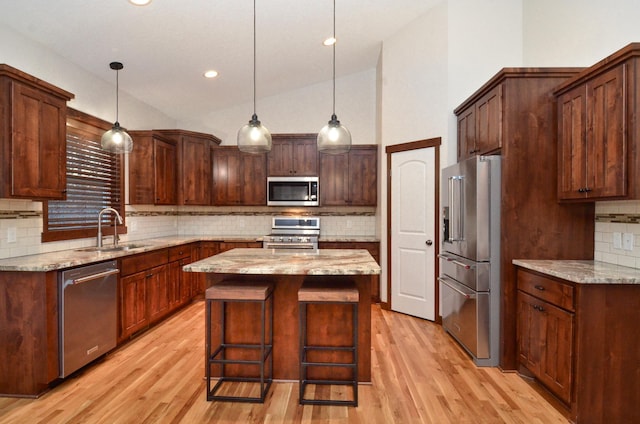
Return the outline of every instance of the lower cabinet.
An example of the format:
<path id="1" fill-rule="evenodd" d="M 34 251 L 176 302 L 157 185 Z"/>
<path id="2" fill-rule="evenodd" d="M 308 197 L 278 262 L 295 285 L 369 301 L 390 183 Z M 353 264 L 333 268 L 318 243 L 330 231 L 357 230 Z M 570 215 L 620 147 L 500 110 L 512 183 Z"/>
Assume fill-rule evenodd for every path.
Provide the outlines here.
<path id="1" fill-rule="evenodd" d="M 640 389 L 640 340 L 638 328 L 640 297 L 640 285 L 611 282 L 600 284 L 585 284 L 575 283 L 517 266 L 518 307 L 517 332 L 519 362 L 523 373 L 532 376 L 568 407 L 571 420 L 576 423 L 623 423 L 640 422 L 640 410 L 637 406 Z"/>
<path id="2" fill-rule="evenodd" d="M 182 272 L 182 267 L 192 262 L 193 246 L 190 244 L 186 245 L 173 247 L 169 249 L 169 275 L 168 288 L 169 310 L 172 311 L 190 302 L 191 298 L 192 284 L 193 273 Z"/>

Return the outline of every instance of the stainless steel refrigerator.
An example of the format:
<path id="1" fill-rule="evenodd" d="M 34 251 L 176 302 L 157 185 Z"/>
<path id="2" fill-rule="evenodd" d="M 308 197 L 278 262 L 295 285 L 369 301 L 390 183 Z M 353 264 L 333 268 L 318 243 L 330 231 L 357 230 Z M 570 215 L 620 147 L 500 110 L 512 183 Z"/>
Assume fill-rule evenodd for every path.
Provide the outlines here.
<path id="1" fill-rule="evenodd" d="M 471 356 L 478 366 L 496 366 L 499 362 L 500 322 L 500 184 L 501 156 L 476 156 L 443 169 L 441 181 L 441 224 L 440 274 L 439 278 L 442 321 L 444 329 L 454 337 Z"/>

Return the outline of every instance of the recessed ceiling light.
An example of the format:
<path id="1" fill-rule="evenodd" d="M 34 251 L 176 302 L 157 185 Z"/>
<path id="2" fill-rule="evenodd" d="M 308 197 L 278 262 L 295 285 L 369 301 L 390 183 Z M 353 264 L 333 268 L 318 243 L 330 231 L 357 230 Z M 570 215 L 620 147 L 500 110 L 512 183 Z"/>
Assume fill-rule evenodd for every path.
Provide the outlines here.
<path id="1" fill-rule="evenodd" d="M 323 45 L 327 46 L 331 46 L 335 44 L 336 43 L 336 39 L 333 37 L 329 37 L 331 38 L 328 38 L 323 41 Z"/>
<path id="2" fill-rule="evenodd" d="M 214 70 L 208 70 L 202 75 L 207 78 L 214 78 L 218 76 L 218 72 Z"/>
<path id="3" fill-rule="evenodd" d="M 150 4 L 152 0 L 127 0 L 132 4 L 138 6 L 145 6 Z"/>

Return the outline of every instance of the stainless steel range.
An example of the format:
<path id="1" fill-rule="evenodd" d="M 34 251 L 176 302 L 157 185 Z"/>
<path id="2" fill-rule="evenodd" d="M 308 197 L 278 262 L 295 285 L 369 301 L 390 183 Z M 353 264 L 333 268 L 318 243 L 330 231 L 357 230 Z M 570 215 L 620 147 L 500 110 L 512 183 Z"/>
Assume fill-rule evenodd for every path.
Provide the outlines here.
<path id="1" fill-rule="evenodd" d="M 263 237 L 263 247 L 269 249 L 318 249 L 318 240 L 320 232 L 320 217 L 315 217 L 276 216 L 272 220 L 271 234 Z"/>

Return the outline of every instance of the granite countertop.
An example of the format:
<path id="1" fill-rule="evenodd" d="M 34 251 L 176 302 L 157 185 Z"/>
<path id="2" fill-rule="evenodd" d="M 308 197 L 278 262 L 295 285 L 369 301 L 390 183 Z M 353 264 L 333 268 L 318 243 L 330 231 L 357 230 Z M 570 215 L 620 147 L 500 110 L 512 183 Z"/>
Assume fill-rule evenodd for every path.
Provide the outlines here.
<path id="1" fill-rule="evenodd" d="M 184 266 L 183 271 L 195 272 L 242 274 L 333 275 L 363 275 L 380 274 L 380 267 L 366 249 L 330 249 L 310 250 L 236 248 Z"/>
<path id="2" fill-rule="evenodd" d="M 640 269 L 633 268 L 596 261 L 588 260 L 534 260 L 514 259 L 512 263 L 518 266 L 576 283 L 583 284 L 640 284 Z"/>

